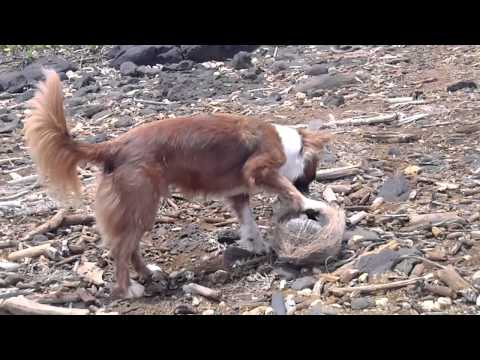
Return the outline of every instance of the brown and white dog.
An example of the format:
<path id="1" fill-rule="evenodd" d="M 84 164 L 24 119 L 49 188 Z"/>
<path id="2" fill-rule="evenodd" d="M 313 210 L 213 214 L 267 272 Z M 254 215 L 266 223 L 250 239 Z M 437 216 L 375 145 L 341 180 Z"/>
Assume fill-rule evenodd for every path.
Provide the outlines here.
<path id="1" fill-rule="evenodd" d="M 116 284 L 112 292 L 113 297 L 131 297 L 129 270 L 130 261 L 140 277 L 147 278 L 152 274 L 150 268 L 144 263 L 139 246 L 142 236 L 153 227 L 160 199 L 168 195 L 169 186 L 173 185 L 188 195 L 200 195 L 222 197 L 231 205 L 239 220 L 242 246 L 258 254 L 269 250 L 269 245 L 262 239 L 249 205 L 249 196 L 261 189 L 279 196 L 284 203 L 288 203 L 293 213 L 308 210 L 321 211 L 326 207 L 325 203 L 305 197 L 294 185 L 304 189 L 314 179 L 319 153 L 330 139 L 328 133 L 316 133 L 266 123 L 253 118 L 226 114 L 201 115 L 156 121 L 133 129 L 113 140 L 98 144 L 78 142 L 71 137 L 65 120 L 62 88 L 58 74 L 52 71 L 45 71 L 46 81 L 41 83 L 31 103 L 32 114 L 25 122 L 26 141 L 41 176 L 60 200 L 80 199 L 81 187 L 77 172 L 77 163 L 84 161 L 102 165 L 103 169 L 96 195 L 96 219 L 105 244 L 110 247 L 116 270 Z"/>

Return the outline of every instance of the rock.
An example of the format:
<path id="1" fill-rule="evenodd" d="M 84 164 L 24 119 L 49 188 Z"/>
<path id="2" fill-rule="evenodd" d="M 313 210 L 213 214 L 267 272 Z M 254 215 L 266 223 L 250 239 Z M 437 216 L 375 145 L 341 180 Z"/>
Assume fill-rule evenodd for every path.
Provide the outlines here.
<path id="1" fill-rule="evenodd" d="M 18 270 L 21 266 L 22 268 L 22 264 L 15 263 L 6 261 L 0 261 L 0 270 L 4 271 L 11 272 Z"/>
<path id="2" fill-rule="evenodd" d="M 73 83 L 73 87 L 77 89 L 79 89 L 85 86 L 87 86 L 95 83 L 96 82 L 94 78 L 90 75 L 87 74 L 78 79 Z"/>
<path id="3" fill-rule="evenodd" d="M 180 304 L 175 308 L 174 313 L 178 315 L 197 314 L 197 311 L 190 306 L 191 305 L 184 304 Z"/>
<path id="4" fill-rule="evenodd" d="M 472 278 L 472 284 L 475 288 L 480 290 L 480 271 L 476 271 L 473 275 Z"/>
<path id="5" fill-rule="evenodd" d="M 416 264 L 420 263 L 420 261 L 416 259 L 413 259 L 407 258 L 398 263 L 395 267 L 394 270 L 398 272 L 402 273 L 409 276 L 413 269 Z"/>
<path id="6" fill-rule="evenodd" d="M 380 188 L 378 194 L 379 197 L 383 197 L 385 201 L 394 202 L 405 201 L 408 199 L 410 191 L 409 185 L 407 179 L 402 175 L 395 175 L 386 179 Z"/>
<path id="7" fill-rule="evenodd" d="M 360 272 L 356 269 L 347 269 L 341 273 L 340 280 L 342 283 L 347 284 L 357 276 L 358 276 Z"/>
<path id="8" fill-rule="evenodd" d="M 65 99 L 65 103 L 67 107 L 73 107 L 81 105 L 85 103 L 85 99 L 81 97 L 70 97 L 72 98 Z"/>
<path id="9" fill-rule="evenodd" d="M 311 288 L 315 285 L 316 281 L 317 280 L 313 277 L 311 276 L 307 276 L 305 277 L 299 278 L 295 280 L 291 286 L 292 289 L 297 291 L 302 290 L 306 288 Z"/>
<path id="10" fill-rule="evenodd" d="M 164 66 L 163 69 L 165 71 L 185 71 L 190 70 L 192 69 L 194 65 L 193 61 L 189 60 L 184 60 L 176 64 L 172 64 Z"/>
<path id="11" fill-rule="evenodd" d="M 131 62 L 137 65 L 150 65 L 174 63 L 179 62 L 183 60 L 181 52 L 179 47 L 172 45 L 130 45 L 128 46 L 121 46 L 116 52 L 116 54 L 111 62 L 111 66 L 119 68 L 124 62 Z"/>
<path id="12" fill-rule="evenodd" d="M 82 113 L 85 117 L 90 118 L 94 115 L 104 110 L 104 105 L 99 104 L 95 104 L 93 105 L 89 105 L 84 108 L 82 112 Z"/>
<path id="13" fill-rule="evenodd" d="M 404 174 L 408 176 L 414 176 L 420 174 L 421 170 L 422 171 L 421 167 L 415 165 L 411 165 L 404 169 Z"/>
<path id="14" fill-rule="evenodd" d="M 306 69 L 305 72 L 306 75 L 316 76 L 326 74 L 328 73 L 328 69 L 326 66 L 319 64 L 315 64 Z"/>
<path id="15" fill-rule="evenodd" d="M 448 297 L 439 297 L 437 300 L 438 305 L 439 303 L 440 308 L 444 310 L 445 309 L 449 308 L 452 304 L 452 300 Z"/>
<path id="16" fill-rule="evenodd" d="M 90 93 L 95 93 L 99 91 L 100 89 L 101 88 L 97 85 L 89 85 L 91 86 L 86 86 L 81 88 L 74 93 L 74 96 L 77 97 L 82 97 Z"/>
<path id="17" fill-rule="evenodd" d="M 241 77 L 246 80 L 253 80 L 257 79 L 259 72 L 258 68 L 250 68 L 245 72 L 241 74 Z"/>
<path id="18" fill-rule="evenodd" d="M 266 311 L 269 308 L 266 306 L 260 306 L 245 312 L 241 315 L 252 315 L 256 316 L 260 315 L 264 315 Z"/>
<path id="19" fill-rule="evenodd" d="M 286 315 L 287 311 L 284 300 L 282 292 L 278 291 L 274 291 L 272 295 L 271 307 L 273 308 L 275 316 L 276 315 Z"/>
<path id="20" fill-rule="evenodd" d="M 460 81 L 450 85 L 447 88 L 447 92 L 455 92 L 462 89 L 467 88 L 471 89 L 475 89 L 477 88 L 477 84 L 474 81 L 470 80 L 463 80 L 465 81 Z"/>
<path id="21" fill-rule="evenodd" d="M 238 232 L 233 230 L 226 230 L 219 232 L 217 235 L 217 241 L 220 243 L 229 245 L 234 243 L 239 240 L 240 240 L 240 236 Z"/>
<path id="22" fill-rule="evenodd" d="M 380 236 L 375 232 L 364 228 L 357 225 L 354 229 L 350 230 L 346 230 L 343 236 L 343 241 L 346 242 L 350 241 L 354 236 L 361 237 L 361 241 L 372 241 L 376 242 L 381 240 Z"/>
<path id="23" fill-rule="evenodd" d="M 34 244 L 37 244 L 45 242 L 49 240 L 48 237 L 42 234 L 36 234 L 38 235 L 34 235 L 31 241 L 33 245 Z"/>
<path id="24" fill-rule="evenodd" d="M 306 288 L 305 289 L 298 291 L 297 294 L 301 296 L 308 297 L 312 295 L 312 289 Z"/>
<path id="25" fill-rule="evenodd" d="M 315 300 L 310 306 L 309 315 L 338 315 L 338 311 L 334 308 L 330 306 L 322 304 L 321 305 L 321 300 Z"/>
<path id="26" fill-rule="evenodd" d="M 426 311 L 427 312 L 433 312 L 440 311 L 442 310 L 440 304 L 431 300 L 427 300 L 425 301 L 424 301 L 419 304 L 422 310 Z"/>
<path id="27" fill-rule="evenodd" d="M 357 269 L 361 272 L 371 275 L 381 274 L 391 270 L 394 265 L 400 261 L 400 258 L 405 255 L 411 255 L 420 256 L 423 254 L 416 249 L 403 248 L 396 251 L 387 248 L 376 254 L 371 254 L 360 257 L 354 264 L 353 267 Z"/>
<path id="28" fill-rule="evenodd" d="M 25 91 L 17 96 L 16 99 L 17 102 L 20 103 L 26 102 L 34 97 L 35 93 L 35 89 L 29 89 Z"/>
<path id="29" fill-rule="evenodd" d="M 127 62 L 122 63 L 119 69 L 121 74 L 125 76 L 134 76 L 138 75 L 137 69 L 137 65 L 130 61 L 125 61 Z"/>
<path id="30" fill-rule="evenodd" d="M 13 114 L 7 114 L 1 116 L 0 129 L 0 134 L 8 133 L 12 132 L 16 129 L 22 125 L 17 117 Z"/>
<path id="31" fill-rule="evenodd" d="M 256 45 L 181 45 L 181 49 L 184 59 L 191 60 L 195 62 L 200 63 L 214 60 L 215 61 L 221 61 L 232 58 L 233 56 L 241 51 L 250 52 L 254 50 L 259 47 Z"/>
<path id="32" fill-rule="evenodd" d="M 269 99 L 271 99 L 273 101 L 277 102 L 282 100 L 282 96 L 278 93 L 277 92 L 273 92 L 273 93 L 269 95 Z"/>
<path id="33" fill-rule="evenodd" d="M 57 73 L 64 74 L 68 71 L 76 71 L 77 67 L 63 58 L 54 56 L 46 56 L 38 59 L 31 64 L 24 68 L 22 72 L 29 82 L 33 82 L 37 81 L 43 78 L 42 68 L 51 69 L 56 71 Z M 65 76 L 63 76 L 62 80 L 65 80 Z"/>
<path id="34" fill-rule="evenodd" d="M 328 107 L 337 107 L 342 105 L 345 104 L 345 100 L 343 96 L 339 95 L 333 95 L 331 96 L 327 96 L 323 101 L 324 105 Z"/>
<path id="35" fill-rule="evenodd" d="M 115 121 L 114 126 L 116 128 L 128 127 L 134 125 L 134 122 L 132 118 L 128 116 L 124 116 L 120 117 Z"/>
<path id="36" fill-rule="evenodd" d="M 160 69 L 142 65 L 137 67 L 137 72 L 140 74 L 148 76 L 154 76 L 162 72 L 162 69 Z M 183 60 L 179 65 L 185 62 Z"/>
<path id="37" fill-rule="evenodd" d="M 273 272 L 277 274 L 282 278 L 288 281 L 297 278 L 299 275 L 299 271 L 298 271 L 294 268 L 287 265 L 281 265 L 283 266 L 274 267 Z"/>
<path id="38" fill-rule="evenodd" d="M 400 149 L 396 146 L 392 146 L 388 149 L 387 154 L 388 155 L 394 157 L 402 155 L 401 154 Z"/>
<path id="39" fill-rule="evenodd" d="M 217 270 L 216 272 L 210 275 L 210 280 L 215 284 L 224 284 L 228 281 L 230 277 L 228 272 L 223 270 Z"/>
<path id="40" fill-rule="evenodd" d="M 22 92 L 27 85 L 27 79 L 24 74 L 18 71 L 14 71 L 12 72 L 8 72 L 0 74 L 0 91 L 7 91 L 11 93 L 17 93 Z"/>
<path id="41" fill-rule="evenodd" d="M 241 51 L 234 55 L 234 56 L 231 63 L 232 63 L 232 67 L 237 70 L 242 69 L 246 69 L 252 66 L 251 57 L 250 53 L 243 51 Z"/>
<path id="42" fill-rule="evenodd" d="M 358 278 L 358 281 L 361 283 L 366 283 L 368 280 L 368 275 L 370 274 L 366 273 L 362 273 Z"/>
<path id="43" fill-rule="evenodd" d="M 375 299 L 375 305 L 378 307 L 382 308 L 386 308 L 389 302 L 389 299 L 387 298 L 378 298 L 380 299 Z"/>
<path id="44" fill-rule="evenodd" d="M 272 64 L 271 71 L 274 74 L 276 74 L 280 72 L 288 69 L 288 63 L 284 61 L 277 61 Z"/>
<path id="45" fill-rule="evenodd" d="M 293 315 L 296 311 L 296 303 L 293 297 L 292 296 L 288 296 L 285 302 L 285 306 L 287 311 L 287 315 Z"/>
<path id="46" fill-rule="evenodd" d="M 361 310 L 376 306 L 375 305 L 375 302 L 369 297 L 362 297 L 358 298 L 353 298 L 351 301 L 351 309 L 354 310 Z"/>
<path id="47" fill-rule="evenodd" d="M 203 310 L 202 315 L 215 315 L 215 310 L 211 309 L 209 309 L 204 311 Z"/>
<path id="48" fill-rule="evenodd" d="M 345 87 L 352 84 L 356 83 L 355 77 L 350 75 L 334 74 L 335 75 L 328 74 L 320 75 L 309 80 L 297 86 L 296 92 L 303 92 L 312 97 L 315 93 L 316 90 L 333 90 Z"/>

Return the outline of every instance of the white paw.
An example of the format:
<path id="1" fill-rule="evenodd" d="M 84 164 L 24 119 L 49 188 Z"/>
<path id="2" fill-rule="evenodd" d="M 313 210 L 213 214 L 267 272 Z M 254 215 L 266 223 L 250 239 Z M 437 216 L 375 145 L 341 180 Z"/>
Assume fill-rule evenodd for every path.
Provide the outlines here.
<path id="1" fill-rule="evenodd" d="M 144 286 L 133 280 L 131 280 L 131 282 L 127 292 L 126 299 L 141 298 L 144 294 L 145 290 Z"/>

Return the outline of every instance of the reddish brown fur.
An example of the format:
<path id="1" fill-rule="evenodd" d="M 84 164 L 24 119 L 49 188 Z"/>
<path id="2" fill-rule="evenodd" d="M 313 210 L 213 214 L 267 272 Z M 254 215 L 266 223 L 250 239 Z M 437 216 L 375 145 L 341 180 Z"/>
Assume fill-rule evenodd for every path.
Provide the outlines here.
<path id="1" fill-rule="evenodd" d="M 59 76 L 53 72 L 46 72 L 46 82 L 42 84 L 32 103 L 33 114 L 25 123 L 26 140 L 41 174 L 46 177 L 53 190 L 60 198 L 79 197 L 80 187 L 76 168 L 79 161 L 85 160 L 103 165 L 104 169 L 96 195 L 96 215 L 98 225 L 116 263 L 116 286 L 112 295 L 122 297 L 126 295 L 129 282 L 128 265 L 131 261 L 135 269 L 141 276 L 148 277 L 150 272 L 143 262 L 139 247 L 140 239 L 144 233 L 152 228 L 160 199 L 168 194 L 168 186 L 173 184 L 188 194 L 223 195 L 229 199 L 233 206 L 248 203 L 248 194 L 259 187 L 279 195 L 291 203 L 294 210 L 301 210 L 301 195 L 291 182 L 278 174 L 278 169 L 285 161 L 281 141 L 273 126 L 255 119 L 226 114 L 202 115 L 158 121 L 133 129 L 112 141 L 99 144 L 88 144 L 75 141 L 69 135 L 63 111 L 63 98 Z M 305 151 L 313 161 L 307 168 L 309 180 L 316 167 L 315 156 L 328 139 L 326 135 L 303 132 Z"/>

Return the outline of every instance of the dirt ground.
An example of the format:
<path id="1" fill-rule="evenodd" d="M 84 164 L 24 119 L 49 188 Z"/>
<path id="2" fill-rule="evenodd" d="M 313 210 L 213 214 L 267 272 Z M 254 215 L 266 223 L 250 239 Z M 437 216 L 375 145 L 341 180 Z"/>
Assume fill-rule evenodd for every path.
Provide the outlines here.
<path id="1" fill-rule="evenodd" d="M 108 65 L 102 46 L 96 49 L 86 47 L 42 49 L 36 56 L 61 56 L 77 66 L 65 81 L 66 105 L 74 137 L 96 141 L 111 138 L 145 122 L 178 115 L 209 111 L 233 112 L 256 116 L 272 123 L 327 128 L 336 134 L 335 140 L 322 157 L 321 169 L 359 165 L 357 174 L 328 181 L 316 181 L 310 190 L 310 197 L 321 199 L 327 186 L 344 185 L 353 189 L 345 193 L 335 193 L 348 218 L 362 211 L 368 213 L 357 226 L 347 226 L 354 234 L 359 228 L 373 232 L 375 239 L 347 238 L 339 260 L 355 257 L 389 244 L 391 249 L 415 249 L 425 261 L 419 261 L 405 273 L 397 265 L 377 276 L 362 276 L 362 271 L 346 282 L 335 276 L 335 264 L 306 268 L 285 267 L 268 259 L 240 261 L 232 271 L 223 269 L 223 254 L 238 226 L 228 208 L 218 201 L 198 199 L 188 200 L 176 193 L 161 206 L 154 229 L 143 241 L 142 250 L 147 262 L 158 265 L 168 276 L 168 289 L 133 300 L 111 301 L 108 297 L 113 267 L 107 251 L 99 246 L 101 240 L 94 223 L 63 226 L 25 240 L 24 235 L 54 216 L 60 209 L 43 188 L 27 176 L 35 175 L 35 167 L 24 145 L 21 122 L 28 113 L 25 102 L 33 90 L 16 93 L 0 92 L 0 115 L 5 126 L 18 118 L 20 126 L 0 134 L 0 243 L 13 243 L 0 249 L 0 265 L 14 251 L 49 242 L 60 253 L 62 243 L 71 246 L 65 253 L 19 260 L 20 267 L 14 270 L 0 269 L 0 300 L 23 294 L 36 301 L 50 294 L 66 294 L 84 288 L 83 298 L 70 302 L 48 302 L 52 305 L 126 314 L 264 314 L 281 312 L 271 298 L 280 296 L 289 314 L 479 314 L 478 290 L 480 283 L 480 230 L 479 226 L 480 178 L 480 92 L 473 85 L 447 92 L 447 87 L 460 81 L 478 81 L 480 66 L 480 46 L 366 46 L 352 49 L 326 46 L 268 46 L 251 53 L 253 64 L 262 71 L 255 79 L 243 79 L 244 70 L 234 70 L 229 61 L 214 63 L 210 69 L 198 63 L 188 72 L 168 73 L 161 82 L 165 69 L 154 77 L 128 77 Z M 332 76 L 340 74 L 353 77 L 353 82 L 325 89 L 314 94 L 298 91 L 297 87 L 315 76 L 305 74 L 315 64 L 324 65 Z M 180 89 L 177 101 L 165 101 L 161 84 L 178 84 L 187 79 L 211 79 L 216 81 L 197 84 L 218 89 L 214 95 L 193 100 L 188 85 Z M 93 214 L 96 167 L 88 165 L 80 170 L 84 191 L 84 202 L 70 213 Z M 404 198 L 385 202 L 375 210 L 371 206 L 386 181 L 401 174 L 408 189 Z M 261 193 L 253 198 L 254 213 L 264 235 L 270 236 L 273 197 Z M 453 212 L 461 220 L 412 228 L 410 215 Z M 390 283 L 422 276 L 421 281 L 396 288 L 363 292 L 354 291 L 338 294 L 330 289 Z M 100 90 L 80 96 L 79 105 L 73 105 L 76 79 L 91 73 Z M 450 264 L 469 286 L 459 290 L 439 277 L 437 271 Z M 222 298 L 212 299 L 185 292 L 181 286 L 193 282 L 219 291 Z M 22 65 L 22 54 L 4 54 L 0 59 L 0 73 Z M 392 121 L 365 125 L 334 123 L 347 119 L 368 119 L 396 113 Z M 97 284 L 80 275 L 78 269 L 85 263 L 92 263 L 101 280 Z M 102 106 L 102 110 L 91 117 L 85 116 L 84 110 L 93 104 Z M 293 285 L 306 277 L 312 277 L 317 283 L 299 288 Z M 217 83 L 232 81 L 232 87 L 221 87 Z M 285 69 L 277 72 L 278 62 L 285 62 Z M 341 98 L 344 103 L 337 106 L 330 101 Z M 409 136 L 409 140 L 399 140 L 401 134 Z"/>

